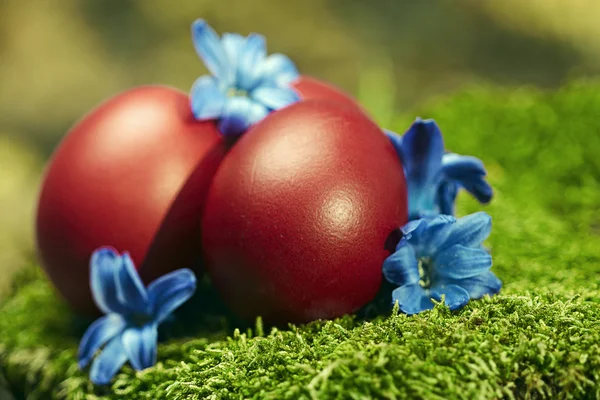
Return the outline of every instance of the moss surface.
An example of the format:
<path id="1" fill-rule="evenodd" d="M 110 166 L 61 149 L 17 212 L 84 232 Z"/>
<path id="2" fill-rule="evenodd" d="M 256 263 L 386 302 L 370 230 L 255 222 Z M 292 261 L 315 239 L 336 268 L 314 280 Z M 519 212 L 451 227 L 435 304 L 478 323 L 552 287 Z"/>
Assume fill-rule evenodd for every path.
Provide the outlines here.
<path id="1" fill-rule="evenodd" d="M 484 208 L 493 216 L 494 226 L 489 243 L 494 256 L 494 271 L 506 283 L 500 295 L 472 302 L 462 310 L 454 313 L 441 306 L 417 316 L 390 315 L 375 316 L 377 302 L 357 316 L 272 331 L 259 323 L 249 328 L 230 316 L 221 316 L 225 310 L 209 288 L 183 308 L 178 322 L 163 329 L 157 366 L 139 373 L 126 366 L 108 388 L 95 388 L 75 364 L 77 342 L 89 322 L 77 318 L 56 298 L 44 277 L 33 267 L 20 276 L 12 293 L 0 307 L 0 386 L 7 386 L 16 398 L 133 399 L 259 398 L 263 399 L 323 398 L 495 399 L 499 398 L 600 399 L 600 83 L 578 82 L 558 92 L 544 93 L 531 89 L 512 91 L 495 88 L 469 90 L 394 119 L 393 128 L 404 132 L 416 115 L 436 119 L 446 137 L 447 147 L 456 152 L 475 155 L 484 159 L 497 194 L 492 204 Z M 476 211 L 481 207 L 466 196 L 459 197 L 459 215 Z M 390 288 L 384 287 L 379 300 L 384 304 Z"/>

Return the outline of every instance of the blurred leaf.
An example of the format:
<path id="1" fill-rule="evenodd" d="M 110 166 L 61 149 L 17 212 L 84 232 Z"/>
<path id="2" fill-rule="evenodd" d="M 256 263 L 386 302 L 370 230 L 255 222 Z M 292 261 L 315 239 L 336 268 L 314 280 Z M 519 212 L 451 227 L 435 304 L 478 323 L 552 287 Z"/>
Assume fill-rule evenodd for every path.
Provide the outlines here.
<path id="1" fill-rule="evenodd" d="M 596 0 L 579 0 L 575 1 L 563 0 L 530 0 L 526 1 L 516 0 L 489 1 L 470 0 L 466 2 L 477 8 L 480 8 L 493 18 L 513 29 L 532 35 L 566 41 L 597 61 L 600 60 L 600 25 L 598 21 L 600 14 L 600 3 Z"/>
<path id="2" fill-rule="evenodd" d="M 359 101 L 371 114 L 377 123 L 384 127 L 388 127 L 392 121 L 392 117 L 396 112 L 395 108 L 396 100 L 396 83 L 394 73 L 394 67 L 392 61 L 387 57 L 382 55 L 372 58 L 370 64 L 365 68 L 359 77 L 357 97 Z"/>
<path id="3" fill-rule="evenodd" d="M 7 289 L 13 273 L 27 264 L 27 255 L 33 254 L 33 238 L 34 210 L 42 168 L 41 158 L 27 146 L 6 136 L 0 136 L 0 295 Z"/>

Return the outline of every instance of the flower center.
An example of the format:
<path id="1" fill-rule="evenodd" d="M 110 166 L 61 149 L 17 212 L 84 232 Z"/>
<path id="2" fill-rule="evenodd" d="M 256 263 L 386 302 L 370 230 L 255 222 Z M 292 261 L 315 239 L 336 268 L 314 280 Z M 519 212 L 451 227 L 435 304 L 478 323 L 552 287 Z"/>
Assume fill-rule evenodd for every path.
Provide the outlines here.
<path id="1" fill-rule="evenodd" d="M 230 97 L 248 97 L 248 91 L 234 87 L 227 89 L 227 96 Z"/>
<path id="2" fill-rule="evenodd" d="M 149 323 L 153 320 L 152 316 L 144 313 L 135 313 L 130 315 L 127 319 L 130 324 L 136 327 L 141 327 Z"/>
<path id="3" fill-rule="evenodd" d="M 418 264 L 420 279 L 419 283 L 422 287 L 426 289 L 430 288 L 432 281 L 431 277 L 432 261 L 430 257 L 425 257 L 420 259 Z"/>

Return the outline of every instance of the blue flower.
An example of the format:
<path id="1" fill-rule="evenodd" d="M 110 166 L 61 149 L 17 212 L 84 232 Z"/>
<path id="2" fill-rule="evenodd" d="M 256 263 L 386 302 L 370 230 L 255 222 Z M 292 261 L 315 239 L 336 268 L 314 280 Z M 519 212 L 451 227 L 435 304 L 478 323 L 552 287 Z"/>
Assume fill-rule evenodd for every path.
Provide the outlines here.
<path id="1" fill-rule="evenodd" d="M 440 215 L 411 221 L 401 229 L 404 236 L 397 246 L 396 252 L 386 259 L 383 266 L 383 272 L 386 280 L 399 286 L 392 293 L 393 303 L 398 302 L 400 310 L 408 314 L 415 314 L 434 307 L 432 300 L 441 301 L 443 294 L 445 304 L 452 310 L 460 309 L 467 304 L 470 299 L 478 299 L 487 294 L 492 295 L 498 293 L 503 283 L 490 271 L 492 264 L 491 255 L 480 245 L 489 235 L 491 228 L 491 217 L 483 211 L 457 219 L 448 215 Z"/>
<path id="2" fill-rule="evenodd" d="M 224 33 L 221 38 L 204 20 L 198 19 L 192 25 L 192 36 L 196 51 L 212 75 L 200 76 L 193 85 L 190 96 L 191 107 L 196 120 L 219 120 L 218 128 L 225 135 L 238 135 L 244 132 L 247 128 L 263 119 L 270 112 L 284 107 L 299 100 L 298 94 L 290 87 L 290 83 L 300 76 L 293 62 L 284 54 L 274 54 L 267 56 L 265 38 L 261 35 L 253 33 L 246 37 L 232 33 Z"/>
<path id="3" fill-rule="evenodd" d="M 418 118 L 402 137 L 390 131 L 385 132 L 391 141 L 403 163 L 407 180 L 409 216 L 410 220 L 438 214 L 453 215 L 455 199 L 460 188 L 464 188 L 483 204 L 487 203 L 491 200 L 493 193 L 491 186 L 485 181 L 486 172 L 482 161 L 474 157 L 445 152 L 443 138 L 438 126 L 433 120 L 423 120 Z"/>
<path id="4" fill-rule="evenodd" d="M 86 331 L 81 341 L 78 354 L 79 368 L 86 368 L 98 350 L 104 345 L 103 351 L 93 360 L 89 377 L 93 383 L 101 385 L 108 383 L 128 359 L 135 370 L 141 370 L 151 367 L 156 363 L 157 351 L 157 327 L 177 308 L 192 296 L 196 287 L 196 279 L 192 271 L 183 268 L 160 277 L 145 288 L 128 253 L 120 255 L 111 248 L 103 247 L 96 250 L 92 255 L 90 265 L 90 280 L 92 292 L 97 305 L 106 315 L 93 323 Z"/>

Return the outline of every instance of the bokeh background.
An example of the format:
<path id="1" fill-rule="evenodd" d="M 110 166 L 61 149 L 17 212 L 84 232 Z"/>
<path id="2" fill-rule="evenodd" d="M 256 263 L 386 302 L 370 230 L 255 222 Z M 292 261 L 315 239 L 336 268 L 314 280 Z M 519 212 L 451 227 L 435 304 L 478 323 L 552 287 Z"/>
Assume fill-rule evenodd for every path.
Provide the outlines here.
<path id="1" fill-rule="evenodd" d="M 385 125 L 394 113 L 409 113 L 413 107 L 467 86 L 493 83 L 512 87 L 535 86 L 550 90 L 575 77 L 598 75 L 600 71 L 600 0 L 304 0 L 300 1 L 258 0 L 0 0 L 0 296 L 8 287 L 11 275 L 26 264 L 34 262 L 33 220 L 37 192 L 44 165 L 54 148 L 73 123 L 102 100 L 128 88 L 147 83 L 169 84 L 187 91 L 195 79 L 206 71 L 192 48 L 189 28 L 194 18 L 204 18 L 219 32 L 262 33 L 267 37 L 269 52 L 284 52 L 294 60 L 303 73 L 327 80 L 357 96 L 381 124 Z"/>

